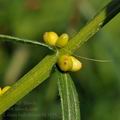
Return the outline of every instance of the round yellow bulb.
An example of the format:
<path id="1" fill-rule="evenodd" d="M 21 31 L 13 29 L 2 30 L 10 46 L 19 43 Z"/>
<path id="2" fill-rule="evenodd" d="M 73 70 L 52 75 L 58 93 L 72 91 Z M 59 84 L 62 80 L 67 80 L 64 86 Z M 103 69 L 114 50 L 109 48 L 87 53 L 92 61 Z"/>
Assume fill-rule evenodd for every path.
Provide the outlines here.
<path id="1" fill-rule="evenodd" d="M 3 88 L 1 92 L 1 95 L 8 91 L 9 88 L 10 90 L 10 86 L 7 86 Z"/>
<path id="2" fill-rule="evenodd" d="M 43 39 L 46 44 L 53 46 L 55 46 L 58 39 L 58 35 L 54 32 L 45 32 L 43 36 Z"/>
<path id="3" fill-rule="evenodd" d="M 62 55 L 64 56 L 60 56 L 57 63 L 61 71 L 67 72 L 67 71 L 71 70 L 71 69 L 73 65 L 72 59 L 71 59 L 69 55 Z"/>
<path id="4" fill-rule="evenodd" d="M 60 70 L 65 72 L 70 71 L 74 72 L 79 71 L 82 67 L 82 63 L 74 57 L 72 56 L 67 55 L 64 55 L 60 56 L 57 63 L 60 69 Z"/>
<path id="5" fill-rule="evenodd" d="M 68 42 L 69 38 L 68 34 L 64 33 L 63 33 L 58 39 L 56 43 L 56 46 L 61 48 L 65 46 Z"/>
<path id="6" fill-rule="evenodd" d="M 70 71 L 74 71 L 72 72 L 78 71 L 82 68 L 82 64 L 79 60 L 72 56 L 69 57 L 73 60 L 72 61 L 73 65 Z"/>

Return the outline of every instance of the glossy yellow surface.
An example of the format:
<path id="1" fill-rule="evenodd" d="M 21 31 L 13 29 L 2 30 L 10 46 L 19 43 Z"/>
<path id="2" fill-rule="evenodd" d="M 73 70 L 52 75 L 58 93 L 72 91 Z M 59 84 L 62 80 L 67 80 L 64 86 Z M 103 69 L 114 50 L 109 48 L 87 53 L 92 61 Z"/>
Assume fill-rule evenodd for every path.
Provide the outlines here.
<path id="1" fill-rule="evenodd" d="M 61 48 L 67 45 L 69 38 L 68 34 L 64 33 L 58 38 L 58 39 L 56 43 L 56 46 Z"/>
<path id="2" fill-rule="evenodd" d="M 58 39 L 58 35 L 54 32 L 45 32 L 43 36 L 43 39 L 45 43 L 51 46 L 55 46 Z"/>
<path id="3" fill-rule="evenodd" d="M 57 63 L 60 69 L 60 70 L 65 72 L 70 71 L 73 65 L 72 60 L 69 56 L 70 55 L 62 55 L 64 56 L 60 56 Z"/>

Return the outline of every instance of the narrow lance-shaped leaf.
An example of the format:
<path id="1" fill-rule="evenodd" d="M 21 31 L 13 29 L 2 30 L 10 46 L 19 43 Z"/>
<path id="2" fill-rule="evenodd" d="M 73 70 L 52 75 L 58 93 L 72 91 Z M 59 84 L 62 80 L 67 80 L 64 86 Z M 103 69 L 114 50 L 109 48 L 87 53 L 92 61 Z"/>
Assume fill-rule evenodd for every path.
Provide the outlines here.
<path id="1" fill-rule="evenodd" d="M 76 90 L 76 89 L 72 80 L 69 74 L 63 73 L 59 73 L 59 77 L 58 82 L 59 92 L 61 100 L 62 114 L 62 116 L 63 120 L 80 120 L 80 112 L 79 103 L 78 96 Z"/>
<path id="2" fill-rule="evenodd" d="M 46 44 L 32 40 L 29 40 L 16 37 L 5 35 L 0 34 L 0 41 L 8 41 L 13 42 L 22 43 L 34 45 L 42 46 L 47 48 L 53 51 L 54 51 L 54 49 Z"/>
<path id="3" fill-rule="evenodd" d="M 29 72 L 14 84 L 11 87 L 8 91 L 1 96 L 0 97 L 0 115 L 13 105 L 22 98 L 26 95 L 41 83 L 46 79 L 48 78 L 51 72 L 51 70 L 56 61 L 56 55 L 53 55 L 45 57 L 42 61 Z"/>

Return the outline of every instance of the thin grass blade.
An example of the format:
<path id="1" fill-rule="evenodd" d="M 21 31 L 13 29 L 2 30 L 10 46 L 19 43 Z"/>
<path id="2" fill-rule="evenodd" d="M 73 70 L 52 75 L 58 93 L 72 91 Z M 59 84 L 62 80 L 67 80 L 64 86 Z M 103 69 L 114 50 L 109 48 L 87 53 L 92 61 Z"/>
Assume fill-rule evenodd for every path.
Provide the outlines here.
<path id="1" fill-rule="evenodd" d="M 33 45 L 42 46 L 47 48 L 53 51 L 54 51 L 54 49 L 46 44 L 36 41 L 32 40 L 24 39 L 16 37 L 5 35 L 0 34 L 0 41 L 7 41 L 20 43 L 29 44 Z"/>

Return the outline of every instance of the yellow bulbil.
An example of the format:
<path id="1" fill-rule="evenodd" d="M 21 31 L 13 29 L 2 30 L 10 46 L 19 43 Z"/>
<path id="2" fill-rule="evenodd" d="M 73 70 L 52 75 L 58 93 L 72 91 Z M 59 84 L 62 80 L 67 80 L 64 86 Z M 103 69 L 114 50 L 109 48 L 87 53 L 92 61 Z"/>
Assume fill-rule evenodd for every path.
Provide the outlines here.
<path id="1" fill-rule="evenodd" d="M 53 46 L 55 46 L 58 39 L 58 35 L 54 32 L 45 32 L 43 36 L 43 39 L 46 44 Z"/>
<path id="2" fill-rule="evenodd" d="M 69 38 L 68 34 L 64 33 L 63 33 L 58 39 L 56 43 L 56 46 L 61 48 L 65 46 L 68 42 Z"/>
<path id="3" fill-rule="evenodd" d="M 43 36 L 43 39 L 45 43 L 51 46 L 56 46 L 60 48 L 64 47 L 68 42 L 69 38 L 69 35 L 65 33 L 64 32 L 61 36 L 60 34 L 60 38 L 55 32 L 45 32 Z"/>
<path id="4" fill-rule="evenodd" d="M 0 87 L 0 95 L 2 95 L 7 91 L 8 91 L 9 88 L 10 90 L 10 86 L 7 86 L 2 89 Z"/>
<path id="5" fill-rule="evenodd" d="M 72 67 L 73 66 L 72 59 L 68 56 L 70 55 L 62 55 L 64 56 L 60 56 L 57 62 L 58 65 L 60 69 L 61 70 L 65 72 L 69 71 Z"/>
<path id="6" fill-rule="evenodd" d="M 82 63 L 74 57 L 72 56 L 67 55 L 63 55 L 59 57 L 57 64 L 59 67 L 61 71 L 65 72 L 70 71 L 75 72 L 81 69 L 82 67 Z"/>
<path id="7" fill-rule="evenodd" d="M 82 68 L 82 64 L 79 60 L 72 56 L 70 56 L 72 60 L 73 64 L 72 69 L 69 71 L 74 71 L 72 72 L 78 71 Z"/>

